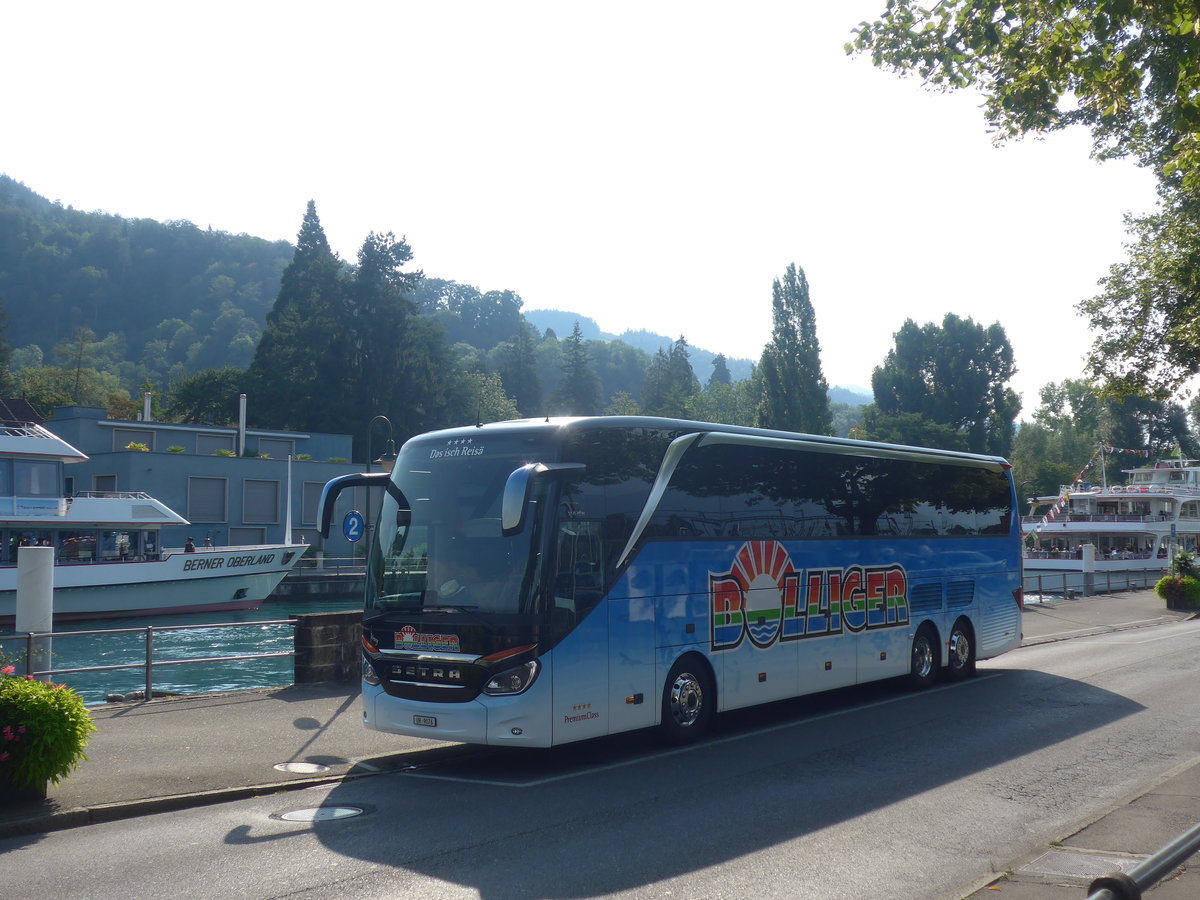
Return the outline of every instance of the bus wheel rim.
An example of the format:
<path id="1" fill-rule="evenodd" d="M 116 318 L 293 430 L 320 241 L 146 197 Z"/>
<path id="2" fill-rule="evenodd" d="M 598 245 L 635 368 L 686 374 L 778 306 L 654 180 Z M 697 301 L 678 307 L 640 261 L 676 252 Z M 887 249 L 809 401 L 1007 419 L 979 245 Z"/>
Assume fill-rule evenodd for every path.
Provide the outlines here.
<path id="1" fill-rule="evenodd" d="M 970 655 L 970 645 L 965 634 L 956 630 L 951 637 L 950 652 L 950 657 L 952 665 L 956 668 L 963 668 L 967 665 Z"/>
<path id="2" fill-rule="evenodd" d="M 687 727 L 695 723 L 700 716 L 703 706 L 703 693 L 701 685 L 696 676 L 690 673 L 680 673 L 672 685 L 670 693 L 670 712 L 674 722 L 683 727 Z"/>
<path id="3" fill-rule="evenodd" d="M 933 652 L 932 647 L 928 639 L 923 636 L 918 639 L 914 645 L 913 653 L 916 672 L 920 677 L 926 677 L 931 673 L 933 666 Z"/>

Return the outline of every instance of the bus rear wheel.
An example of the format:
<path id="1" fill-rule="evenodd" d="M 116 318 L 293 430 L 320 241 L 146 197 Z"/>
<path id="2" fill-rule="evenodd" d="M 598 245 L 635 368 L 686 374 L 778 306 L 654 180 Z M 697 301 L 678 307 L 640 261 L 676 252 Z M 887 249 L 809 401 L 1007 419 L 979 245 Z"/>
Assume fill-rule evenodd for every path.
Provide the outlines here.
<path id="1" fill-rule="evenodd" d="M 660 727 L 663 738 L 671 744 L 682 744 L 696 740 L 707 731 L 714 711 L 715 695 L 707 669 L 699 657 L 686 656 L 675 662 L 667 676 L 663 691 Z"/>
<path id="2" fill-rule="evenodd" d="M 935 631 L 929 624 L 923 624 L 914 636 L 910 659 L 910 672 L 907 679 L 910 687 L 914 689 L 924 689 L 933 684 L 937 677 L 939 665 L 939 648 Z"/>
<path id="3" fill-rule="evenodd" d="M 948 662 L 942 674 L 947 681 L 959 681 L 974 673 L 975 665 L 975 649 L 969 624 L 964 619 L 958 619 L 952 628 L 948 643 Z"/>

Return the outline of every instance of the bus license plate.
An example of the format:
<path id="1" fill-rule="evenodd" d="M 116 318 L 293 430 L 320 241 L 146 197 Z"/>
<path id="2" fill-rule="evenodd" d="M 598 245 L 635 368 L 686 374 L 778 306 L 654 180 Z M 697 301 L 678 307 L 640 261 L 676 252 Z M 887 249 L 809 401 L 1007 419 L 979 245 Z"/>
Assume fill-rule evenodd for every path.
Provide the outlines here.
<path id="1" fill-rule="evenodd" d="M 414 725 L 432 727 L 437 727 L 437 717 L 418 715 L 413 715 L 413 721 Z"/>

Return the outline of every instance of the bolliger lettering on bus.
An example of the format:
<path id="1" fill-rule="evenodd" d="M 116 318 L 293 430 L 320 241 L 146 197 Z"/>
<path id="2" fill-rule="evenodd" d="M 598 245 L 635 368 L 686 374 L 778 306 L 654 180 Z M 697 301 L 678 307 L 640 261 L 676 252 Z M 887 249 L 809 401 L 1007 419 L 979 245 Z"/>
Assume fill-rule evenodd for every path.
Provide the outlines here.
<path id="1" fill-rule="evenodd" d="M 806 571 L 795 569 L 785 548 L 776 541 L 750 541 L 739 549 L 729 572 L 709 574 L 711 609 L 711 647 L 713 651 L 733 650 L 748 636 L 754 646 L 765 649 L 776 642 L 904 625 L 909 622 L 908 577 L 902 565 L 831 567 L 813 568 Z"/>

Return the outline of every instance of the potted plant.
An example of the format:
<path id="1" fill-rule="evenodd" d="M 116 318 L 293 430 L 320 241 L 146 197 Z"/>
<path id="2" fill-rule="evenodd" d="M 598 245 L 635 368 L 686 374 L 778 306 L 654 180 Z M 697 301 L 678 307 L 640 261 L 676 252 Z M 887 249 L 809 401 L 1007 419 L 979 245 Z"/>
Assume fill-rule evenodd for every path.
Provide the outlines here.
<path id="1" fill-rule="evenodd" d="M 17 676 L 13 665 L 5 663 L 0 668 L 0 801 L 44 799 L 48 782 L 56 784 L 86 759 L 84 750 L 95 727 L 81 697 L 67 686 L 33 680 L 32 676 Z"/>
<path id="2" fill-rule="evenodd" d="M 1195 552 L 1181 550 L 1176 554 L 1168 574 L 1158 581 L 1155 586 L 1156 595 L 1165 600 L 1169 609 L 1200 609 L 1200 573 L 1197 569 Z"/>

